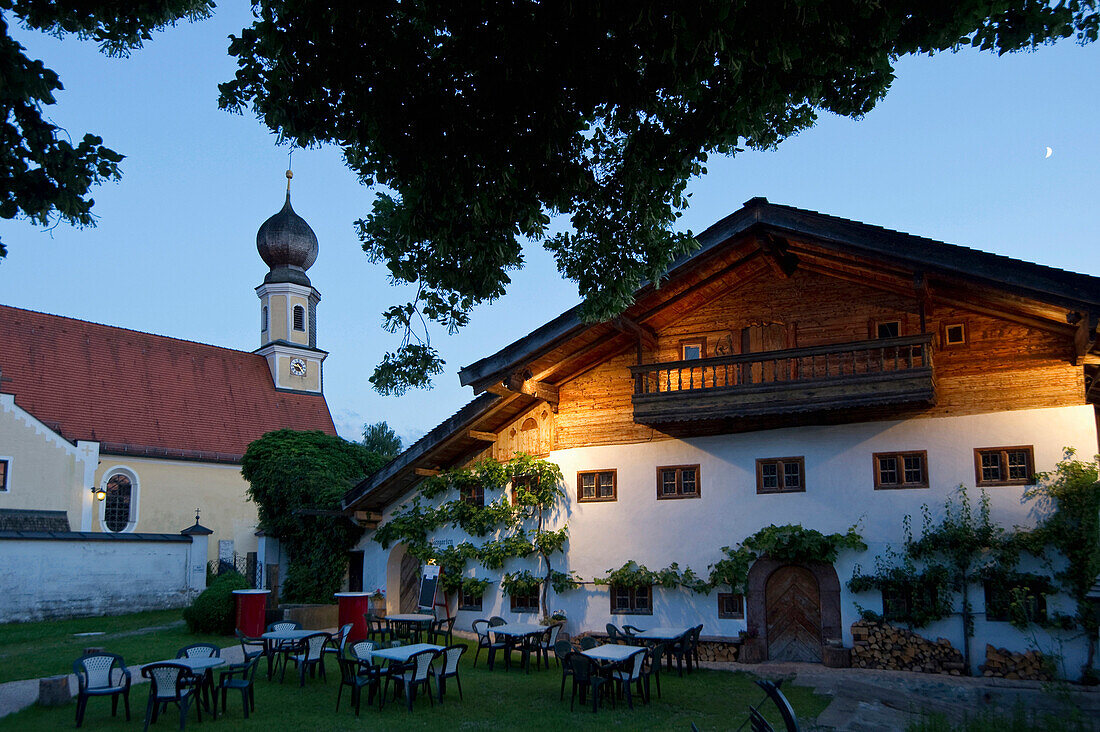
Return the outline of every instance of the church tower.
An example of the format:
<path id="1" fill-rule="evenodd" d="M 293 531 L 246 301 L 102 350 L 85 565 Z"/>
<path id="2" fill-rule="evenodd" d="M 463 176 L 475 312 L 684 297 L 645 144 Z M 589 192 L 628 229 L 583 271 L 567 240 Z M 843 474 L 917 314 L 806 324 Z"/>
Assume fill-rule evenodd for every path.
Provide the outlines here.
<path id="1" fill-rule="evenodd" d="M 316 307 L 321 298 L 305 272 L 316 261 L 319 241 L 310 226 L 291 207 L 289 186 L 292 172 L 287 170 L 288 186 L 285 204 L 280 211 L 266 220 L 259 228 L 256 239 L 258 253 L 270 269 L 263 282 L 256 290 L 260 303 L 261 346 L 255 352 L 267 359 L 276 388 L 311 393 L 322 393 L 322 364 L 328 353 L 316 347 Z"/>

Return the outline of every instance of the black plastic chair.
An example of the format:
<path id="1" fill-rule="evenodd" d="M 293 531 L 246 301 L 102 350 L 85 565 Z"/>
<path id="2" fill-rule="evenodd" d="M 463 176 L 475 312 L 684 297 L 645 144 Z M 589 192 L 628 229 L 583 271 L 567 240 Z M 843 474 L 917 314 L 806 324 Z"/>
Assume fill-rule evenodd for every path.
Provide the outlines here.
<path id="1" fill-rule="evenodd" d="M 594 648 L 598 645 L 598 641 L 594 637 L 590 636 L 585 636 L 580 639 L 579 643 L 581 650 L 588 650 Z"/>
<path id="2" fill-rule="evenodd" d="M 529 675 L 530 658 L 532 654 L 535 656 L 537 669 L 541 670 L 542 639 L 545 631 L 540 632 L 523 636 L 520 640 L 518 649 L 521 653 L 521 663 L 525 670 Z"/>
<path id="3" fill-rule="evenodd" d="M 360 713 L 362 688 L 369 687 L 368 706 L 374 693 L 378 690 L 381 677 L 377 667 L 363 665 L 357 661 L 338 655 L 337 661 L 341 675 L 341 680 L 335 709 L 338 713 L 343 689 L 346 685 L 351 688 L 351 699 L 357 719 Z"/>
<path id="4" fill-rule="evenodd" d="M 73 663 L 73 673 L 77 675 L 78 683 L 78 694 L 76 716 L 76 727 L 81 727 L 89 698 L 95 696 L 112 696 L 112 716 L 117 716 L 118 696 L 123 696 L 126 719 L 130 720 L 129 692 L 131 684 L 131 674 L 120 655 L 106 653 L 86 654 Z"/>
<path id="5" fill-rule="evenodd" d="M 298 671 L 300 686 L 304 688 L 306 670 L 310 671 L 311 675 L 315 676 L 318 669 L 322 678 L 327 680 L 323 658 L 323 649 L 331 640 L 331 634 L 323 632 L 316 632 L 301 639 L 296 646 L 296 652 L 288 655 L 289 660 L 295 662 Z M 283 672 L 280 678 L 280 683 L 285 677 L 286 664 L 284 660 Z"/>
<path id="6" fill-rule="evenodd" d="M 431 649 L 412 654 L 406 663 L 390 667 L 387 672 L 382 696 L 384 697 L 390 681 L 393 680 L 395 685 L 394 696 L 396 700 L 397 686 L 401 687 L 406 698 L 408 711 L 412 712 L 412 707 L 418 689 L 422 686 L 432 706 L 434 705 L 431 692 L 430 683 L 433 676 L 431 672 L 431 665 L 440 652 Z"/>
<path id="7" fill-rule="evenodd" d="M 640 648 L 621 662 L 611 671 L 611 679 L 617 684 L 619 696 L 625 693 L 629 708 L 633 709 L 633 696 L 632 685 L 636 687 L 641 698 L 648 703 L 648 697 L 645 691 L 643 668 L 648 652 L 645 648 Z"/>
<path id="8" fill-rule="evenodd" d="M 692 631 L 690 630 L 680 636 L 672 640 L 666 647 L 666 654 L 676 658 L 678 674 L 682 678 L 685 660 L 686 660 L 690 671 L 690 636 Z"/>
<path id="9" fill-rule="evenodd" d="M 162 710 L 166 710 L 168 703 L 174 703 L 180 710 L 180 731 L 184 730 L 189 709 L 192 704 L 197 698 L 203 677 L 193 674 L 188 666 L 172 662 L 162 662 L 146 665 L 141 672 L 143 677 L 150 680 L 149 698 L 147 705 L 144 730 L 147 732 L 150 722 L 156 722 Z M 198 703 L 194 705 L 200 722 L 202 721 L 202 704 Z"/>
<path id="10" fill-rule="evenodd" d="M 490 627 L 494 627 L 507 624 L 507 621 L 503 617 L 499 616 L 493 616 L 488 620 Z"/>
<path id="11" fill-rule="evenodd" d="M 482 619 L 473 621 L 472 628 L 478 637 L 478 644 L 473 665 L 475 666 L 481 651 L 483 648 L 487 650 L 489 667 L 493 668 L 495 660 L 495 656 L 497 649 L 502 651 L 506 649 L 506 643 L 499 641 L 495 641 L 489 630 L 489 621 Z"/>
<path id="12" fill-rule="evenodd" d="M 220 690 L 222 714 L 226 712 L 228 690 L 234 689 L 241 692 L 244 718 L 248 720 L 250 711 L 255 712 L 254 679 L 256 669 L 259 664 L 260 656 L 254 655 L 243 663 L 230 665 L 227 669 L 220 671 L 216 692 Z M 217 699 L 215 695 L 215 718 L 217 715 Z"/>
<path id="13" fill-rule="evenodd" d="M 699 653 L 700 637 L 704 626 L 701 624 L 692 628 L 689 638 L 690 644 L 690 656 L 688 668 L 690 672 L 693 667 L 699 667 L 700 660 Z"/>
<path id="14" fill-rule="evenodd" d="M 382 642 L 388 640 L 388 630 L 387 625 L 384 619 L 375 616 L 371 613 L 365 613 L 364 616 L 367 626 L 367 638 L 377 642 Z"/>
<path id="15" fill-rule="evenodd" d="M 647 702 L 651 697 L 651 682 L 655 682 L 658 698 L 661 699 L 660 675 L 666 647 L 664 643 L 658 643 L 653 645 L 650 649 L 642 669 L 642 674 L 645 681 L 645 691 Z"/>
<path id="16" fill-rule="evenodd" d="M 644 632 L 644 630 L 632 625 L 624 625 L 622 629 L 623 633 L 629 638 L 633 639 L 635 635 L 639 633 Z"/>
<path id="17" fill-rule="evenodd" d="M 592 695 L 593 713 L 597 712 L 600 698 L 601 688 L 608 680 L 600 675 L 598 663 L 581 653 L 571 653 L 568 659 L 572 672 L 572 687 L 570 711 L 574 710 L 574 701 L 580 689 L 581 693 L 581 702 L 585 702 L 584 695 L 586 691 Z"/>
<path id="18" fill-rule="evenodd" d="M 428 641 L 433 644 L 449 646 L 453 644 L 453 638 L 452 633 L 456 618 L 452 617 L 437 620 L 433 623 L 428 635 Z"/>
<path id="19" fill-rule="evenodd" d="M 561 692 L 560 690 L 559 701 L 563 700 L 565 683 L 566 679 L 572 676 L 573 672 L 569 660 L 574 651 L 570 643 L 564 640 L 560 640 L 555 643 L 554 648 L 555 656 L 562 669 Z"/>
<path id="20" fill-rule="evenodd" d="M 263 640 L 259 638 L 253 638 L 244 634 L 239 630 L 234 630 L 242 649 L 243 657 L 246 661 L 256 657 L 265 655 L 265 645 Z"/>
<path id="21" fill-rule="evenodd" d="M 541 638 L 541 648 L 545 662 L 549 669 L 549 654 L 556 646 L 558 636 L 565 623 L 560 622 L 556 622 L 547 627 Z"/>
<path id="22" fill-rule="evenodd" d="M 345 656 L 345 649 L 350 633 L 354 627 L 351 622 L 341 626 L 336 636 L 330 637 L 329 642 L 322 650 L 322 656 L 334 655 L 338 658 Z"/>
<path id="23" fill-rule="evenodd" d="M 617 644 L 624 643 L 629 640 L 618 628 L 618 627 L 611 623 L 607 623 L 605 627 L 608 637 L 608 642 Z"/>

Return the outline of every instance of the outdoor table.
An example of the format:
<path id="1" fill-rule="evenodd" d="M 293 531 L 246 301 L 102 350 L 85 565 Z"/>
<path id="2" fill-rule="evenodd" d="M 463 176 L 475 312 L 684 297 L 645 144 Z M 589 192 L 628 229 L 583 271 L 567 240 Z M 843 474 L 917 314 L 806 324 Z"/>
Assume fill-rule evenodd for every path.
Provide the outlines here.
<path id="1" fill-rule="evenodd" d="M 306 637 L 321 631 L 313 630 L 283 630 L 279 631 L 270 631 L 263 633 L 260 637 L 264 642 L 264 654 L 269 659 L 268 670 L 268 680 L 272 680 L 274 665 L 270 663 L 271 657 L 277 650 L 282 650 L 280 647 L 283 643 L 290 642 L 296 643 Z"/>
<path id="2" fill-rule="evenodd" d="M 371 652 L 372 659 L 382 658 L 391 662 L 397 662 L 402 663 L 407 662 L 412 655 L 427 650 L 442 651 L 445 647 L 437 645 L 421 643 L 404 646 L 400 646 L 392 648 L 376 650 Z"/>
<path id="3" fill-rule="evenodd" d="M 207 710 L 212 711 L 208 693 L 215 696 L 213 708 L 215 717 L 217 704 L 216 695 L 214 688 L 212 669 L 225 664 L 226 660 L 219 657 L 208 657 L 206 658 L 177 658 L 154 662 L 175 664 L 188 667 L 196 675 L 200 675 L 201 671 L 202 681 L 200 687 L 201 697 L 200 701 Z"/>
<path id="4" fill-rule="evenodd" d="M 414 634 L 414 640 L 419 643 L 420 638 L 420 634 L 422 627 L 429 628 L 436 619 L 434 615 L 415 613 L 388 615 L 386 619 L 392 623 L 403 623 L 411 625 L 415 627 Z M 391 632 L 391 638 L 394 633 Z"/>
<path id="5" fill-rule="evenodd" d="M 636 640 L 656 642 L 674 640 L 687 633 L 692 629 L 688 627 L 657 627 L 634 634 L 633 638 Z M 666 668 L 671 669 L 672 655 L 666 647 L 665 659 L 666 663 Z"/>
<path id="6" fill-rule="evenodd" d="M 580 653 L 588 657 L 601 662 L 610 662 L 617 663 L 625 660 L 635 653 L 645 648 L 639 646 L 635 646 L 615 644 L 605 644 L 589 649 L 580 651 Z"/>
<path id="7" fill-rule="evenodd" d="M 515 638 L 522 638 L 528 636 L 543 633 L 548 627 L 532 623 L 508 623 L 503 625 L 489 627 L 488 630 L 495 635 L 506 636 L 505 665 L 506 670 L 510 668 L 510 662 L 513 642 Z M 494 656 L 490 656 L 490 670 L 494 667 L 492 660 Z"/>

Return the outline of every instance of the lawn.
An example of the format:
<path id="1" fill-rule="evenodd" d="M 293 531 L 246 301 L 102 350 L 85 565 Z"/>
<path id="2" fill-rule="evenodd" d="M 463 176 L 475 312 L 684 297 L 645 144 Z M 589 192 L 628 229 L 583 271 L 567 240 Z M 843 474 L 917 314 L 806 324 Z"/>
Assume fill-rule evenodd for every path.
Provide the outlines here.
<path id="1" fill-rule="evenodd" d="M 239 693 L 231 694 L 226 718 L 218 723 L 226 728 L 247 730 L 296 729 L 356 730 L 371 729 L 441 729 L 484 730 L 510 728 L 529 730 L 557 730 L 565 728 L 688 729 L 693 721 L 700 729 L 736 729 L 746 717 L 748 705 L 758 703 L 764 696 L 748 674 L 698 670 L 679 679 L 675 673 L 662 673 L 662 697 L 647 706 L 637 701 L 632 711 L 622 701 L 617 708 L 603 707 L 594 715 L 590 705 L 570 712 L 568 682 L 564 701 L 558 701 L 561 673 L 556 666 L 526 675 L 515 668 L 505 673 L 501 664 L 491 673 L 485 666 L 484 653 L 476 668 L 472 667 L 472 652 L 465 654 L 459 670 L 465 699 L 460 701 L 454 683 L 448 683 L 446 703 L 430 706 L 427 699 L 419 697 L 410 715 L 403 700 L 387 703 L 385 709 L 367 708 L 365 695 L 361 718 L 357 721 L 350 705 L 350 695 L 346 689 L 339 713 L 334 710 L 340 677 L 335 662 L 328 661 L 328 680 L 308 679 L 303 689 L 288 672 L 286 682 L 268 681 L 262 664 L 256 678 L 256 712 L 245 722 Z M 73 725 L 76 704 L 54 709 L 31 708 L 0 720 L 0 730 L 54 730 Z M 132 722 L 126 723 L 123 714 L 112 720 L 107 699 L 92 699 L 85 721 L 85 729 L 134 729 L 143 719 L 148 692 L 145 685 L 135 688 L 131 693 Z M 828 700 L 800 687 L 783 688 L 801 720 L 812 719 L 824 709 Z M 177 729 L 178 714 L 173 706 L 156 726 L 162 729 Z M 783 727 L 773 705 L 768 701 L 763 708 L 772 723 Z M 189 724 L 197 719 L 192 711 Z"/>
<path id="2" fill-rule="evenodd" d="M 71 672 L 73 661 L 81 656 L 85 647 L 101 647 L 123 656 L 127 664 L 131 665 L 174 657 L 179 648 L 196 642 L 212 642 L 225 646 L 234 645 L 235 638 L 190 633 L 181 621 L 181 611 L 177 609 L 97 618 L 87 618 L 25 623 L 0 624 L 0 683 L 16 680 L 37 678 Z M 78 636 L 74 634 L 103 631 L 104 635 Z"/>

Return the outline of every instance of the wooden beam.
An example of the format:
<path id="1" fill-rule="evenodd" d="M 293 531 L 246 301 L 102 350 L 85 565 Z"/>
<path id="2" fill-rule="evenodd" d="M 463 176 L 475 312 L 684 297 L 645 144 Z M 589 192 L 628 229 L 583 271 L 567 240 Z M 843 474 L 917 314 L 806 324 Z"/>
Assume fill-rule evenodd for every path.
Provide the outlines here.
<path id="1" fill-rule="evenodd" d="M 440 474 L 442 472 L 436 469 L 422 468 L 415 468 L 414 472 L 416 476 L 423 477 L 432 477 Z"/>
<path id="2" fill-rule="evenodd" d="M 467 436 L 474 440 L 491 443 L 495 443 L 497 439 L 497 434 L 490 432 L 485 432 L 471 429 L 467 431 Z"/>
<path id="3" fill-rule="evenodd" d="M 656 333 L 648 327 L 624 315 L 620 316 L 610 321 L 617 329 L 629 335 L 632 334 L 636 336 L 642 345 L 653 350 L 657 350 L 657 340 Z"/>
<path id="4" fill-rule="evenodd" d="M 556 414 L 559 401 L 559 392 L 558 387 L 551 384 L 533 379 L 530 372 L 512 374 L 503 384 L 513 393 L 525 394 L 547 402 Z"/>
<path id="5" fill-rule="evenodd" d="M 1067 321 L 1076 325 L 1074 336 L 1074 365 L 1078 365 L 1096 343 L 1096 329 L 1092 318 L 1087 314 L 1075 312 L 1067 314 Z"/>
<path id="6" fill-rule="evenodd" d="M 504 397 L 511 396 L 513 393 L 502 383 L 497 382 L 485 388 L 485 391 Z"/>
<path id="7" fill-rule="evenodd" d="M 355 511 L 353 516 L 356 523 L 358 523 L 361 527 L 369 529 L 377 528 L 382 519 L 382 514 L 377 512 L 367 511 Z"/>
<path id="8" fill-rule="evenodd" d="M 797 268 L 799 263 L 799 257 L 789 251 L 789 243 L 781 237 L 766 232 L 755 236 L 755 243 L 758 249 L 765 254 L 769 263 L 777 274 L 785 279 L 789 278 Z"/>
<path id="9" fill-rule="evenodd" d="M 660 302 L 636 318 L 640 322 L 644 323 L 657 313 L 666 309 L 699 290 L 723 278 L 733 271 L 761 255 L 759 250 L 754 250 L 729 264 L 698 282 L 688 286 L 676 294 Z"/>

